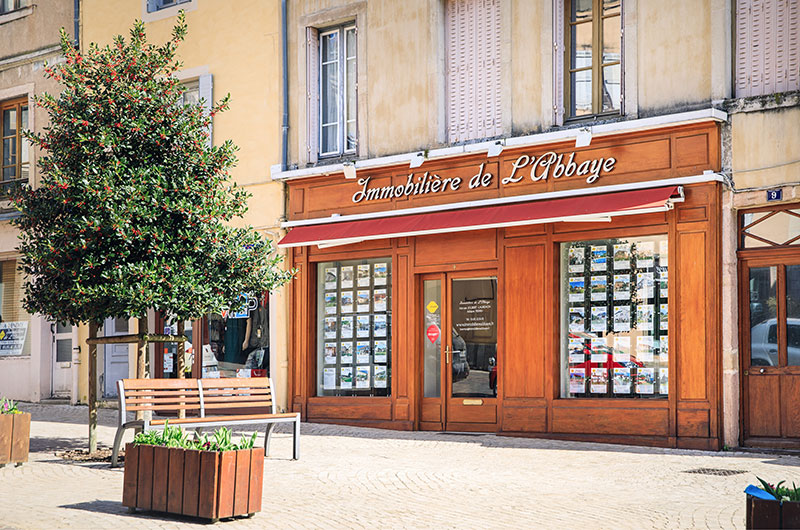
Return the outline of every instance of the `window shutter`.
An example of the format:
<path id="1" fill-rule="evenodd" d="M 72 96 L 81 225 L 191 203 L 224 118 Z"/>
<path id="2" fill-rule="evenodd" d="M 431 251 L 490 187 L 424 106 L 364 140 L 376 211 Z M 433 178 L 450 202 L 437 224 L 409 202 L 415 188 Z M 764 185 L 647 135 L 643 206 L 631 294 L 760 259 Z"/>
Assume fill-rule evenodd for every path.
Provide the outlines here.
<path id="1" fill-rule="evenodd" d="M 206 113 L 210 115 L 213 104 L 213 76 L 210 74 L 199 76 L 198 83 L 199 96 L 203 102 L 203 106 Z M 209 126 L 208 131 L 209 135 L 208 142 L 208 146 L 213 146 L 213 117 L 211 123 Z"/>
<path id="2" fill-rule="evenodd" d="M 448 0 L 446 14 L 446 41 L 447 129 L 449 142 L 454 143 L 495 136 L 502 134 L 501 76 L 502 72 L 500 34 L 500 0 Z"/>
<path id="3" fill-rule="evenodd" d="M 796 0 L 784 0 L 777 14 L 777 18 L 782 24 L 780 31 L 776 40 L 782 47 L 781 60 L 779 66 L 782 70 L 782 76 L 776 91 L 789 91 L 800 90 L 800 3 Z"/>
<path id="4" fill-rule="evenodd" d="M 753 63 L 751 39 L 751 5 L 750 0 L 737 0 L 736 5 L 736 60 L 735 73 L 736 75 L 735 86 L 736 97 L 746 97 L 750 95 L 750 89 L 749 76 Z"/>
<path id="5" fill-rule="evenodd" d="M 564 36 L 564 9 L 563 0 L 554 0 L 553 5 L 553 66 L 552 70 L 553 80 L 553 108 L 554 114 L 553 119 L 556 126 L 563 126 L 565 113 L 564 104 L 564 55 L 565 51 Z"/>
<path id="6" fill-rule="evenodd" d="M 319 96 L 319 31 L 315 28 L 308 27 L 307 32 L 306 52 L 307 66 L 306 84 L 307 98 L 307 119 L 306 142 L 308 161 L 309 164 L 314 164 L 318 161 L 319 147 L 319 115 L 320 111 Z"/>
<path id="7" fill-rule="evenodd" d="M 157 0 L 147 0 L 147 12 L 149 13 L 154 12 L 158 10 Z"/>

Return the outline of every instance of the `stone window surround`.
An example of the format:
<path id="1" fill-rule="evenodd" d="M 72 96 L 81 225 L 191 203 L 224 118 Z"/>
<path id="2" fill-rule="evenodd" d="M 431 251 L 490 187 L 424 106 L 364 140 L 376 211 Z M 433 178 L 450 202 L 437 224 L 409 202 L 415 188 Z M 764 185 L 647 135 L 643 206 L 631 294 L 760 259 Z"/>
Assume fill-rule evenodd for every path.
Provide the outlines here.
<path id="1" fill-rule="evenodd" d="M 198 2 L 201 0 L 192 0 L 188 2 L 165 8 L 152 12 L 148 12 L 147 8 L 148 0 L 141 0 L 141 20 L 146 23 L 153 22 L 171 17 L 176 16 L 181 9 L 188 13 L 189 12 L 198 9 Z"/>

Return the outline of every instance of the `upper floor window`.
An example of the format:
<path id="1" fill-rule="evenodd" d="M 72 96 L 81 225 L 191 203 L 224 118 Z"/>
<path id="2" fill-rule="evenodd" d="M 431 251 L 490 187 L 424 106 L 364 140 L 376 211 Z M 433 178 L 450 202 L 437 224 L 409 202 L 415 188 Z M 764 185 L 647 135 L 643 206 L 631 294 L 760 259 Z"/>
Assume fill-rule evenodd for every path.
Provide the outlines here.
<path id="1" fill-rule="evenodd" d="M 620 113 L 621 108 L 621 84 L 622 74 L 621 65 L 622 31 L 621 0 L 565 0 L 565 77 L 566 85 L 564 97 L 567 118 L 578 118 L 595 115 Z"/>
<path id="2" fill-rule="evenodd" d="M 761 0 L 757 2 L 750 0 L 736 0 L 736 11 L 735 95 L 739 97 L 756 96 L 796 90 L 800 90 L 800 40 L 797 36 L 800 32 L 800 4 L 795 0 Z"/>
<path id="3" fill-rule="evenodd" d="M 0 195 L 6 196 L 13 186 L 27 182 L 29 175 L 29 141 L 22 136 L 22 131 L 28 127 L 28 102 L 26 98 L 0 103 L 0 116 L 2 120 L 2 187 Z"/>
<path id="4" fill-rule="evenodd" d="M 0 14 L 10 12 L 28 6 L 28 0 L 0 0 Z"/>
<path id="5" fill-rule="evenodd" d="M 501 63 L 500 0 L 447 0 L 445 29 L 446 49 L 446 87 L 447 105 L 446 122 L 448 141 L 454 143 L 494 137 L 502 134 Z"/>
<path id="6" fill-rule="evenodd" d="M 149 13 L 176 6 L 180 4 L 188 3 L 192 0 L 147 0 L 147 12 Z"/>
<path id="7" fill-rule="evenodd" d="M 319 32 L 319 156 L 334 156 L 355 151 L 357 146 L 357 86 L 356 71 L 357 63 L 356 30 L 355 25 L 347 25 Z"/>

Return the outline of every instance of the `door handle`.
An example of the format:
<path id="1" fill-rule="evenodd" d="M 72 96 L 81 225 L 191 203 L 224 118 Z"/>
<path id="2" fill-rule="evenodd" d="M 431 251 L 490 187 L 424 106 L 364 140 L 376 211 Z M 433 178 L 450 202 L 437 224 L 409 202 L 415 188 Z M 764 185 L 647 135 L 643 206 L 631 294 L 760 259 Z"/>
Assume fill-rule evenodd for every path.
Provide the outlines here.
<path id="1" fill-rule="evenodd" d="M 445 356 L 446 364 L 448 364 L 449 366 L 450 354 L 450 346 L 448 345 L 446 345 L 445 350 Z"/>
<path id="2" fill-rule="evenodd" d="M 760 368 L 759 371 L 759 373 L 763 374 L 764 372 L 765 374 L 765 370 L 764 368 Z"/>

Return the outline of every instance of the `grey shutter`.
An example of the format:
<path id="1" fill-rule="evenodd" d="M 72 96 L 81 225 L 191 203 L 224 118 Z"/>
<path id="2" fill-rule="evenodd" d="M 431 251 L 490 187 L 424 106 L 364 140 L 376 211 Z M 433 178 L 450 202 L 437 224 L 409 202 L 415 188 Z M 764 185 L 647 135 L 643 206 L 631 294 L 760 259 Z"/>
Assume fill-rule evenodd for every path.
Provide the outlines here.
<path id="1" fill-rule="evenodd" d="M 198 83 L 198 88 L 199 96 L 203 102 L 204 111 L 210 115 L 213 104 L 213 76 L 210 74 L 199 76 Z M 208 133 L 209 133 L 208 144 L 209 146 L 213 146 L 213 119 L 209 126 Z"/>
<path id="2" fill-rule="evenodd" d="M 750 4 L 750 0 L 736 0 L 736 41 L 735 62 L 735 95 L 738 97 L 745 97 L 750 95 L 749 89 L 750 85 L 749 80 L 749 74 L 752 62 L 751 55 L 752 51 L 750 31 L 750 15 L 751 9 Z"/>
<path id="3" fill-rule="evenodd" d="M 564 57 L 565 53 L 564 34 L 564 25 L 565 27 L 564 14 L 565 8 L 562 0 L 553 0 L 553 66 L 552 70 L 553 80 L 553 119 L 556 126 L 563 125 L 565 113 L 564 102 Z"/>
<path id="4" fill-rule="evenodd" d="M 314 164 L 318 161 L 319 147 L 319 114 L 320 110 L 319 95 L 319 31 L 315 28 L 308 27 L 307 32 L 306 52 L 307 70 L 306 80 L 307 102 L 307 123 L 306 136 L 307 156 L 309 164 Z"/>
<path id="5" fill-rule="evenodd" d="M 149 13 L 154 12 L 158 10 L 157 0 L 147 0 L 147 12 Z"/>

